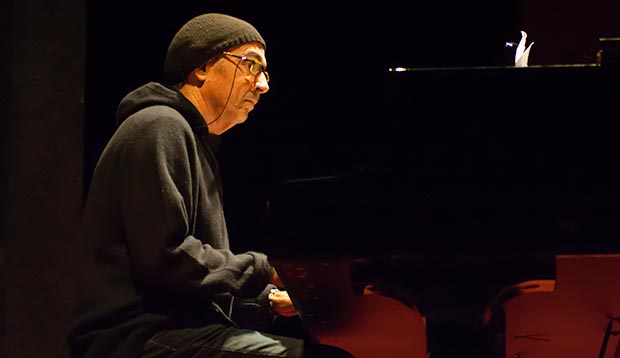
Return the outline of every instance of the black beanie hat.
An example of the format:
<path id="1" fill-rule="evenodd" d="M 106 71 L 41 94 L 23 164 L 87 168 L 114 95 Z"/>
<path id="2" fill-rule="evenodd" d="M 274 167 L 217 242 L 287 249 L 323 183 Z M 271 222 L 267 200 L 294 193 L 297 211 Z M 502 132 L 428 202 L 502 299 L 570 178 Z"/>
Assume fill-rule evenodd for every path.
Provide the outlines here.
<path id="1" fill-rule="evenodd" d="M 172 40 L 168 48 L 164 65 L 164 78 L 171 83 L 177 83 L 181 81 L 193 70 L 214 56 L 233 47 L 250 42 L 257 42 L 266 48 L 266 43 L 255 27 L 245 21 L 229 15 L 214 13 L 208 13 L 193 18 L 181 27 Z"/>

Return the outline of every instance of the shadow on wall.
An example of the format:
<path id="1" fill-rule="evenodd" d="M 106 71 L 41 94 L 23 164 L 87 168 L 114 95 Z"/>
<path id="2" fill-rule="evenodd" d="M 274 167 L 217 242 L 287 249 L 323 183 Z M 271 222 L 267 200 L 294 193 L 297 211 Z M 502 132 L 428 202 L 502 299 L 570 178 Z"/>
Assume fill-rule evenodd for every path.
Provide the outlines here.
<path id="1" fill-rule="evenodd" d="M 7 191 L 3 190 L 8 187 L 8 168 L 7 164 L 8 154 L 7 138 L 8 128 L 9 105 L 10 88 L 10 83 L 9 56 L 3 56 L 0 56 L 0 86 L 2 86 L 0 93 L 5 93 L 9 94 L 8 96 L 0 96 L 0 118 L 4 119 L 0 121 L 0 186 L 4 189 L 0 191 L 0 336 L 4 336 L 6 331 L 5 276 L 6 249 L 7 247 L 7 215 L 8 210 L 7 197 Z M 6 36 L 0 36 L 0 53 L 5 54 L 10 53 L 9 41 L 11 32 L 10 21 L 11 7 L 12 3 L 9 1 L 3 1 L 0 6 L 0 11 L 3 21 L 0 21 L 0 32 Z M 0 340 L 0 355 L 4 356 L 2 353 L 3 347 L 2 340 Z"/>

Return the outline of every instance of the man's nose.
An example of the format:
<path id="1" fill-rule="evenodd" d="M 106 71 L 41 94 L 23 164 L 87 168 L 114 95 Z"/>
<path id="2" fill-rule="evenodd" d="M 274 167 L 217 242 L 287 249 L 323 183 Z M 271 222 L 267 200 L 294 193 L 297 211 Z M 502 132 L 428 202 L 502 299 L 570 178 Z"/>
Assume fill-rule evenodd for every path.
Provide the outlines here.
<path id="1" fill-rule="evenodd" d="M 267 81 L 266 77 L 264 73 L 261 73 L 257 78 L 256 85 L 256 89 L 260 94 L 265 93 L 270 90 L 269 89 L 269 85 Z"/>

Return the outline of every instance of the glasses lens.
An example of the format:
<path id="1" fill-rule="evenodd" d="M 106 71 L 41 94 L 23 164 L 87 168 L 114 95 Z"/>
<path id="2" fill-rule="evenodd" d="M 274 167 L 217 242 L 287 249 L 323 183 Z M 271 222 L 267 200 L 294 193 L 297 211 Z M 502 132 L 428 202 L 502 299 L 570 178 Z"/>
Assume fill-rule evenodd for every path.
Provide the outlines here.
<path id="1" fill-rule="evenodd" d="M 258 76 L 261 72 L 264 73 L 267 83 L 270 80 L 268 72 L 264 69 L 264 67 L 261 63 L 256 60 L 252 60 L 252 62 L 250 66 L 250 71 L 253 75 Z"/>
<path id="2" fill-rule="evenodd" d="M 253 75 L 258 75 L 261 71 L 263 66 L 256 62 L 256 60 L 251 60 L 250 71 Z"/>

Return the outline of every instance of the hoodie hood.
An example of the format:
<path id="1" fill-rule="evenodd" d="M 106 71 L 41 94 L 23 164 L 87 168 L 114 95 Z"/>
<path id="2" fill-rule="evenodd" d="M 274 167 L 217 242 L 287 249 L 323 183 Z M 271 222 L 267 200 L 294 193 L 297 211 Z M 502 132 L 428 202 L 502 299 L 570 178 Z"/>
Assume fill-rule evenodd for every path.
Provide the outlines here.
<path id="1" fill-rule="evenodd" d="M 201 115 L 193 104 L 179 92 L 156 82 L 150 82 L 130 92 L 120 102 L 116 114 L 116 125 L 118 126 L 130 116 L 135 113 L 147 107 L 158 105 L 164 105 L 172 108 L 178 111 L 187 121 L 190 125 L 193 131 L 202 138 L 210 147 L 215 148 L 219 142 L 219 136 L 214 135 L 209 133 L 207 125 Z"/>
<path id="2" fill-rule="evenodd" d="M 178 111 L 189 123 L 194 130 L 199 132 L 208 131 L 206 124 L 195 106 L 179 92 L 156 82 L 151 82 L 136 89 L 129 93 L 120 101 L 116 115 L 116 125 L 118 126 L 130 116 L 135 113 L 147 107 L 158 105 L 164 105 L 172 108 Z"/>

